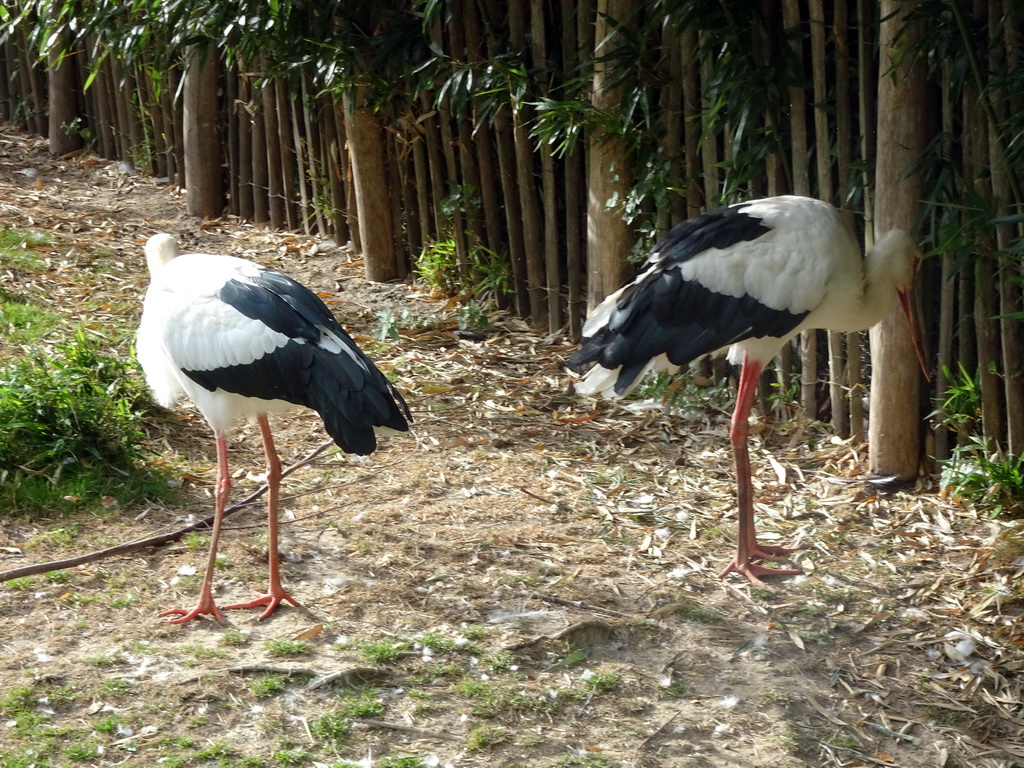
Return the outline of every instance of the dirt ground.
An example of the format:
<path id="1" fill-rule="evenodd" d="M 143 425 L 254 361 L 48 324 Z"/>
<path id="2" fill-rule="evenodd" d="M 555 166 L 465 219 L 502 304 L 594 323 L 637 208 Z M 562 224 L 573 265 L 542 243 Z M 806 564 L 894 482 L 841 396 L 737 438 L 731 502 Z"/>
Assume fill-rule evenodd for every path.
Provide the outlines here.
<path id="1" fill-rule="evenodd" d="M 303 607 L 284 607 L 262 623 L 254 611 L 229 611 L 227 628 L 206 620 L 174 627 L 156 614 L 194 601 L 206 555 L 203 537 L 87 563 L 58 579 L 44 574 L 0 585 L 0 768 L 36 765 L 362 765 L 723 767 L 728 766 L 1024 766 L 1020 564 L 993 557 L 1001 526 L 940 497 L 933 478 L 885 495 L 866 482 L 864 449 L 835 440 L 817 426 L 759 418 L 753 448 L 759 525 L 765 539 L 804 547 L 794 560 L 805 576 L 773 580 L 774 592 L 717 575 L 732 554 L 735 531 L 733 474 L 728 446 L 728 396 L 696 393 L 691 407 L 668 416 L 654 403 L 612 404 L 570 395 L 563 363 L 572 348 L 563 335 L 537 336 L 518 320 L 494 314 L 480 343 L 455 337 L 456 309 L 416 284 L 368 284 L 350 252 L 306 235 L 273 232 L 229 219 L 204 223 L 187 216 L 178 191 L 96 158 L 51 159 L 39 140 L 0 126 L 0 225 L 49 231 L 60 243 L 48 257 L 51 273 L 71 286 L 88 272 L 89 288 L 50 297 L 57 309 L 111 330 L 110 346 L 127 356 L 147 280 L 141 245 L 155 231 L 171 232 L 190 250 L 237 253 L 290 273 L 319 292 L 381 367 L 394 374 L 416 417 L 413 432 L 389 438 L 366 460 L 329 451 L 285 478 L 283 528 L 284 582 Z M 0 516 L 0 571 L 70 557 L 182 527 L 212 511 L 213 440 L 201 416 L 185 407 L 148 420 L 155 460 L 175 466 L 184 488 L 176 503 L 30 521 Z M 247 599 L 266 580 L 265 515 L 260 501 L 228 519 L 216 584 L 220 604 Z M 236 500 L 260 487 L 262 464 L 258 431 L 241 425 L 230 441 Z M 327 440 L 314 415 L 295 413 L 274 422 L 286 466 Z M 30 688 L 37 726 L 53 737 L 28 736 L 9 693 Z M 398 340 L 380 341 L 380 310 L 392 311 Z M 384 645 L 402 651 L 389 661 L 366 650 Z"/>

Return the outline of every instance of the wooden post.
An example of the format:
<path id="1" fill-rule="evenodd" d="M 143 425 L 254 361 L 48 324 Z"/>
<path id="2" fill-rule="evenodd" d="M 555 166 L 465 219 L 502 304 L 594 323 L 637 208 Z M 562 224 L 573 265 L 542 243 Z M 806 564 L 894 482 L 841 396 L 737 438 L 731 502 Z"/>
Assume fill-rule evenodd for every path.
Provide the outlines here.
<path id="1" fill-rule="evenodd" d="M 357 86 L 354 92 L 346 93 L 344 100 L 344 118 L 349 147 L 361 246 L 366 277 L 370 281 L 387 281 L 398 277 L 390 197 L 386 165 L 383 128 L 372 109 L 364 105 L 366 86 Z"/>
<path id="2" fill-rule="evenodd" d="M 915 37 L 919 32 L 914 25 L 908 26 L 906 16 L 913 10 L 910 4 L 895 0 L 882 0 L 878 91 L 877 156 L 875 195 L 875 238 L 896 227 L 910 231 L 915 221 L 921 196 L 920 179 L 909 172 L 925 146 L 925 67 L 914 65 L 914 57 L 907 54 L 915 45 Z M 869 461 L 872 474 L 908 480 L 916 477 L 921 457 L 920 372 L 905 318 L 895 301 L 892 310 L 870 333 L 873 376 L 870 390 Z"/>
<path id="3" fill-rule="evenodd" d="M 224 204 L 222 172 L 222 154 L 218 128 L 220 123 L 218 95 L 218 63 L 215 50 L 209 49 L 204 52 L 192 47 L 186 56 L 183 121 L 184 159 L 187 194 L 187 210 L 189 214 L 209 218 L 216 218 L 221 215 Z"/>
<path id="4" fill-rule="evenodd" d="M 596 129 L 588 137 L 587 271 L 588 275 L 588 310 L 593 308 L 608 295 L 620 287 L 626 275 L 626 259 L 633 245 L 634 236 L 630 225 L 622 218 L 621 207 L 632 184 L 623 136 Z M 635 12 L 635 6 L 625 0 L 597 0 L 597 12 L 594 28 L 595 55 L 592 102 L 596 112 L 619 113 L 623 85 L 613 85 L 610 71 L 614 65 L 600 59 L 615 49 L 620 34 L 613 25 L 623 23 L 630 14 Z"/>

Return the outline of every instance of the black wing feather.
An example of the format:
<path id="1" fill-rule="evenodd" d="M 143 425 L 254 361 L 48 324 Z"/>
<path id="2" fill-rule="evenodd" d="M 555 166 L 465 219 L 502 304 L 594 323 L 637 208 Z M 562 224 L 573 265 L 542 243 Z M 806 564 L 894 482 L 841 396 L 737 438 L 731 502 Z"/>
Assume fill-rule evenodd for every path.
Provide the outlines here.
<path id="1" fill-rule="evenodd" d="M 184 371 L 190 378 L 211 391 L 218 389 L 248 397 L 266 400 L 280 400 L 313 409 L 320 415 L 328 433 L 345 452 L 369 455 L 376 447 L 375 426 L 405 431 L 412 418 L 403 397 L 355 343 L 316 294 L 287 276 L 263 267 L 257 276 L 226 281 L 218 297 L 247 317 L 258 320 L 291 340 L 252 363 L 202 371 Z M 332 352 L 320 344 L 326 328 L 350 351 Z"/>
<path id="2" fill-rule="evenodd" d="M 583 338 L 581 346 L 567 361 L 571 368 L 578 369 L 592 362 L 610 370 L 622 367 L 615 385 L 616 392 L 623 394 L 652 359 L 664 354 L 673 365 L 682 366 L 700 357 L 749 338 L 770 336 L 783 337 L 796 328 L 807 314 L 769 308 L 750 296 L 735 297 L 716 293 L 698 282 L 684 280 L 679 267 L 684 262 L 709 249 L 725 249 L 738 243 L 755 240 L 771 230 L 761 218 L 745 213 L 742 205 L 713 211 L 683 222 L 670 231 L 651 251 L 660 258 L 644 275 L 623 289 L 607 322 L 591 336 Z"/>

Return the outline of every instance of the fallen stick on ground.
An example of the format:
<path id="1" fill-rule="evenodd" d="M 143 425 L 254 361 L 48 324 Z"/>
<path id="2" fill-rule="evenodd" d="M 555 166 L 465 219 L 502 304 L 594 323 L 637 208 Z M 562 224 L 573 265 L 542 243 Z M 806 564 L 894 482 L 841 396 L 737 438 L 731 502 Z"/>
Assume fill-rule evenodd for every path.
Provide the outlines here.
<path id="1" fill-rule="evenodd" d="M 12 579 L 69 568 L 107 558 L 169 543 L 179 539 L 188 533 L 197 530 L 212 528 L 214 516 L 211 516 L 170 532 L 118 545 L 102 550 L 61 560 L 35 564 L 0 572 L 0 582 L 8 581 Z M 317 448 L 309 454 L 282 471 L 282 478 L 311 462 L 325 450 L 335 444 L 331 440 Z M 267 491 L 265 483 L 240 501 L 224 509 L 224 518 L 251 504 Z"/>

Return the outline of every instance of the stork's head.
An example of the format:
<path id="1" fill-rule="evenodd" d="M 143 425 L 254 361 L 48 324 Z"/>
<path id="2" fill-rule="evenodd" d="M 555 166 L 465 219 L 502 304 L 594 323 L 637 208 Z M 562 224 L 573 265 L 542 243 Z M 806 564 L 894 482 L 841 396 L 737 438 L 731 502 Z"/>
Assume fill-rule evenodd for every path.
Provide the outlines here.
<path id="1" fill-rule="evenodd" d="M 892 229 L 877 241 L 875 248 L 891 266 L 893 281 L 900 303 L 908 322 L 915 350 L 921 369 L 928 381 L 932 380 L 923 352 L 923 345 L 915 310 L 917 306 L 912 303 L 909 294 L 915 280 L 923 255 L 919 245 L 909 234 L 900 229 Z"/>
<path id="2" fill-rule="evenodd" d="M 163 233 L 159 233 L 149 238 L 144 248 L 149 271 L 152 277 L 162 267 L 180 254 L 179 245 L 173 236 Z"/>
<path id="3" fill-rule="evenodd" d="M 878 252 L 883 263 L 887 264 L 891 273 L 894 286 L 899 293 L 905 295 L 909 292 L 914 282 L 923 254 L 917 242 L 907 233 L 900 229 L 893 229 L 882 236 L 875 244 L 873 250 Z"/>

